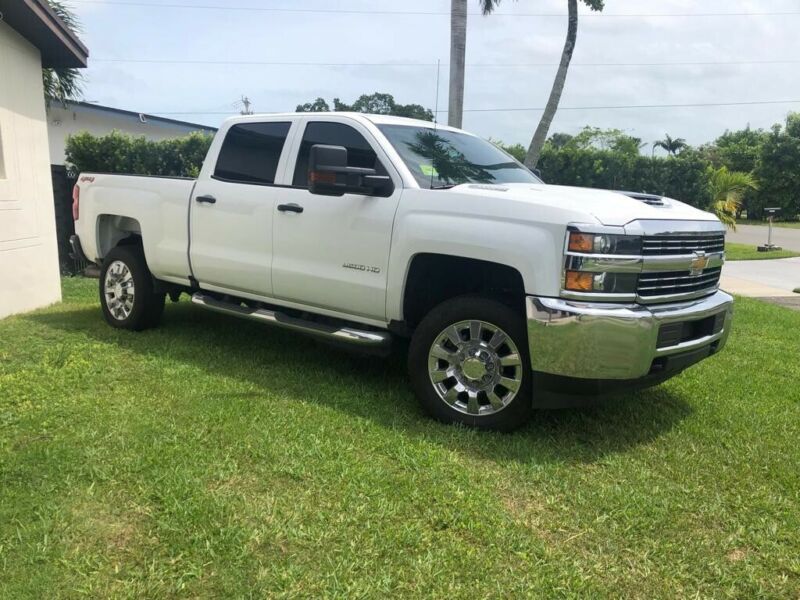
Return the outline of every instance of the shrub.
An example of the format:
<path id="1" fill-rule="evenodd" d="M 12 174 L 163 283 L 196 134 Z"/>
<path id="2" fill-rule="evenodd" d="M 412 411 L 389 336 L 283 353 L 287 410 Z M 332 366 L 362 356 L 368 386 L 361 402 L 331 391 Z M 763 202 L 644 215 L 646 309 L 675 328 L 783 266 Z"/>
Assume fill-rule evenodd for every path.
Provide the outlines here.
<path id="1" fill-rule="evenodd" d="M 671 197 L 697 207 L 705 209 L 711 201 L 710 178 L 712 171 L 710 163 L 695 152 L 688 150 L 675 157 L 658 158 L 595 148 L 576 148 L 568 145 L 558 149 L 548 145 L 544 149 L 539 164 L 544 180 L 550 184 L 567 185 L 605 189 L 653 193 Z"/>
<path id="2" fill-rule="evenodd" d="M 108 135 L 98 136 L 85 132 L 68 137 L 66 148 L 66 158 L 69 165 L 79 172 L 91 172 L 145 175 L 197 177 L 212 140 L 212 136 L 197 132 L 178 138 L 155 141 L 114 131 Z"/>

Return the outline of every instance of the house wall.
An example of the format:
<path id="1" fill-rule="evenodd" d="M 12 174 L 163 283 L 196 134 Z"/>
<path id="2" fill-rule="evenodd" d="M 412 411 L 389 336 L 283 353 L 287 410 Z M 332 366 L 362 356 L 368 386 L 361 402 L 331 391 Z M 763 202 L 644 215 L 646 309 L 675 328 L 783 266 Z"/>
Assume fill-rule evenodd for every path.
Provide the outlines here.
<path id="1" fill-rule="evenodd" d="M 65 162 L 65 150 L 66 140 L 69 135 L 85 131 L 95 135 L 106 135 L 114 130 L 137 136 L 143 136 L 154 141 L 184 136 L 194 131 L 203 131 L 202 129 L 163 122 L 151 119 L 144 123 L 135 117 L 78 105 L 67 105 L 66 109 L 57 102 L 51 102 L 48 112 L 48 124 L 50 155 L 51 164 L 62 166 Z"/>
<path id="2" fill-rule="evenodd" d="M 0 129 L 0 318 L 56 302 L 61 299 L 46 121 L 41 72 L 41 59 L 39 51 L 6 24 L 0 20 Z"/>

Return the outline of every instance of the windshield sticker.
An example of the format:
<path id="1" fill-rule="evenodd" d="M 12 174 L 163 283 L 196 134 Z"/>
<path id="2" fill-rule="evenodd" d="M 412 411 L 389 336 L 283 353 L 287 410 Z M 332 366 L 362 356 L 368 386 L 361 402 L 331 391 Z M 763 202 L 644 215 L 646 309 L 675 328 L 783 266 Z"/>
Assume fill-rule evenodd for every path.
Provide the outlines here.
<path id="1" fill-rule="evenodd" d="M 433 165 L 427 164 L 420 164 L 419 166 L 421 171 L 425 176 L 432 177 L 438 177 L 438 172 Z"/>

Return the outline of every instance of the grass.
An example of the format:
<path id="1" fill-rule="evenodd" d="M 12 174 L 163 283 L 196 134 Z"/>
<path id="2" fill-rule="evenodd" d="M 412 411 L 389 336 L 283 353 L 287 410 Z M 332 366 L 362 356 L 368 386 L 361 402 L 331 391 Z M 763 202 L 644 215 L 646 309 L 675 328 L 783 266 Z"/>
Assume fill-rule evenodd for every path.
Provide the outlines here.
<path id="1" fill-rule="evenodd" d="M 797 340 L 800 313 L 752 300 L 738 299 L 735 328 L 727 350 L 656 389 L 621 395 L 609 403 L 581 410 L 538 413 L 528 427 L 512 435 L 490 434 L 436 424 L 422 414 L 408 388 L 401 354 L 386 361 L 352 356 L 297 336 L 201 311 L 184 302 L 167 307 L 162 328 L 137 334 L 110 329 L 99 315 L 94 280 L 64 280 L 65 303 L 0 322 L 0 598 L 101 597 L 525 597 L 798 597 L 800 593 L 800 369 Z"/>
<path id="2" fill-rule="evenodd" d="M 777 221 L 773 222 L 773 227 L 791 228 L 796 229 L 800 229 L 800 221 Z M 737 221 L 737 225 L 740 224 L 744 225 L 769 226 L 767 221 L 754 220 L 746 219 L 742 219 Z"/>
<path id="3" fill-rule="evenodd" d="M 800 255 L 795 252 L 787 250 L 774 251 L 770 252 L 759 252 L 755 246 L 750 245 L 727 242 L 725 246 L 726 256 L 726 260 L 734 261 L 743 260 L 763 260 L 787 258 L 795 257 Z"/>

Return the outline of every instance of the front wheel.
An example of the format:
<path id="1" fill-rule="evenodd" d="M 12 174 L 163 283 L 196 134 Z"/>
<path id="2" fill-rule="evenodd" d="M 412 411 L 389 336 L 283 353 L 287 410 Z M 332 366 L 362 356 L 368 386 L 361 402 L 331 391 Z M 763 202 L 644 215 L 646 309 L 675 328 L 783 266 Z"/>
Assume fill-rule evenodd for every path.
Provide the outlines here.
<path id="1" fill-rule="evenodd" d="M 441 303 L 425 317 L 414 333 L 409 352 L 409 370 L 413 388 L 422 405 L 429 414 L 443 422 L 460 423 L 477 428 L 510 431 L 526 423 L 532 411 L 531 383 L 532 379 L 524 318 L 509 307 L 491 298 L 479 297 L 461 297 Z"/>
<path id="2" fill-rule="evenodd" d="M 104 260 L 100 276 L 99 296 L 105 320 L 113 327 L 132 330 L 142 330 L 157 325 L 163 312 L 165 299 L 165 294 L 155 292 L 153 280 L 140 247 L 134 246 L 118 246 L 110 251 Z"/>

